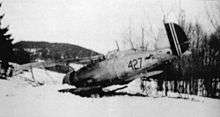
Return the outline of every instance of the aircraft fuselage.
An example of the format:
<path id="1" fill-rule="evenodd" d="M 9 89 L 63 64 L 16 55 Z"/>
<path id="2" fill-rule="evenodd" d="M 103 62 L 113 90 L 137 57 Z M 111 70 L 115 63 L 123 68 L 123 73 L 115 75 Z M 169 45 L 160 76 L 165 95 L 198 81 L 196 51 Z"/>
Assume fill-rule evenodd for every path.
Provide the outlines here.
<path id="1" fill-rule="evenodd" d="M 131 50 L 123 51 L 119 51 L 115 53 L 110 55 L 104 60 L 100 62 L 90 64 L 80 69 L 73 74 L 69 76 L 69 78 L 70 84 L 74 85 L 78 87 L 99 86 L 104 87 L 111 85 L 121 84 L 125 84 L 130 82 L 136 78 L 137 74 L 140 74 L 157 66 L 166 61 L 170 60 L 171 56 L 172 58 L 171 50 L 167 49 L 161 49 L 163 50 L 149 51 Z"/>
<path id="2" fill-rule="evenodd" d="M 188 49 L 189 45 L 188 39 L 185 33 L 181 27 L 177 24 L 173 23 L 164 23 L 165 28 L 167 36 L 170 46 L 169 48 L 158 50 L 153 51 L 141 50 L 131 50 L 133 49 L 122 51 L 113 51 L 106 55 L 106 59 L 102 60 L 103 61 L 93 63 L 86 66 L 75 72 L 70 72 L 66 78 L 68 83 L 74 85 L 77 87 L 90 87 L 95 86 L 104 87 L 116 84 L 125 84 L 130 82 L 136 78 L 140 74 L 145 73 L 152 69 L 162 65 L 168 61 L 172 61 L 171 60 L 176 57 L 179 57 Z M 160 72 L 156 72 L 150 73 L 154 75 L 162 72 L 158 71 Z"/>

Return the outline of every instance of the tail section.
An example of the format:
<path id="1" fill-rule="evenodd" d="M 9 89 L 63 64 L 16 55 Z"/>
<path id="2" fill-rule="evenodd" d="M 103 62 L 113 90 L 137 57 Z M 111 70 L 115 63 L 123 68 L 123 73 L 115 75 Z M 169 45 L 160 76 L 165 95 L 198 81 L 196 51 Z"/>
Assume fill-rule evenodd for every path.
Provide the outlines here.
<path id="1" fill-rule="evenodd" d="M 182 28 L 178 25 L 174 23 L 165 23 L 164 26 L 165 24 L 166 33 L 167 31 L 167 36 L 169 40 L 171 48 L 172 51 L 174 55 L 180 56 L 187 50 L 189 46 L 188 39 L 185 33 Z"/>

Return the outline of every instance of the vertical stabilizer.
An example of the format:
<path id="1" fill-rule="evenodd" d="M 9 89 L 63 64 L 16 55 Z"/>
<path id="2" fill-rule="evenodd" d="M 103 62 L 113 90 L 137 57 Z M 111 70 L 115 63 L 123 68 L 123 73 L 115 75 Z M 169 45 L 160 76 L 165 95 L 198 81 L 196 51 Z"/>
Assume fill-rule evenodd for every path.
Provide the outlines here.
<path id="1" fill-rule="evenodd" d="M 189 46 L 188 39 L 185 33 L 182 28 L 178 25 L 174 23 L 165 23 L 164 26 L 165 24 L 166 33 L 167 31 L 167 36 L 169 40 L 171 48 L 172 51 L 174 55 L 180 56 L 187 50 Z"/>

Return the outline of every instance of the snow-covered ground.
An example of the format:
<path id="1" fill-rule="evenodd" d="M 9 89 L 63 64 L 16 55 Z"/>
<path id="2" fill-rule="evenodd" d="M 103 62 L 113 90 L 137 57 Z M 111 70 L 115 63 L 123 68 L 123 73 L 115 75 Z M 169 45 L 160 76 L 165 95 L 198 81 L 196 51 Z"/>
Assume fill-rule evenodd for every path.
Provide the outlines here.
<path id="1" fill-rule="evenodd" d="M 96 98 L 81 97 L 70 93 L 62 93 L 57 91 L 61 89 L 71 88 L 73 86 L 63 85 L 61 83 L 64 74 L 54 73 L 56 72 L 47 71 L 39 69 L 34 69 L 34 74 L 35 80 L 45 85 L 37 86 L 33 85 L 31 80 L 32 76 L 28 71 L 20 75 L 14 77 L 8 80 L 0 80 L 0 117 L 72 117 L 76 116 L 81 117 L 135 117 L 171 117 L 175 116 L 182 117 L 220 117 L 220 100 L 207 98 L 203 98 L 197 97 L 196 100 L 186 99 L 182 99 L 163 97 L 157 98 L 149 97 L 131 96 L 125 95 L 107 96 Z M 123 91 L 132 92 L 138 91 L 136 85 L 135 85 L 137 81 L 133 81 L 126 89 L 123 89 Z"/>

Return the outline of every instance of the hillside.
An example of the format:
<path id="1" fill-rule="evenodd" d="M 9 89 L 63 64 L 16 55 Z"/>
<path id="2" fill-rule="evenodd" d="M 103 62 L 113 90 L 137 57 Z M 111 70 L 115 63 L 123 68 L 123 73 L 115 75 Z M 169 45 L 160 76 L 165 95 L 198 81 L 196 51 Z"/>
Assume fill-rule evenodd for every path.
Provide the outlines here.
<path id="1" fill-rule="evenodd" d="M 42 59 L 44 60 L 49 59 L 57 60 L 63 58 L 75 58 L 86 57 L 91 56 L 100 55 L 100 54 L 96 52 L 79 46 L 71 44 L 63 43 L 51 43 L 47 42 L 25 41 L 22 41 L 15 43 L 14 46 L 16 49 L 21 49 L 21 48 L 30 53 L 31 53 L 31 60 Z"/>

